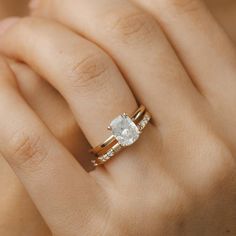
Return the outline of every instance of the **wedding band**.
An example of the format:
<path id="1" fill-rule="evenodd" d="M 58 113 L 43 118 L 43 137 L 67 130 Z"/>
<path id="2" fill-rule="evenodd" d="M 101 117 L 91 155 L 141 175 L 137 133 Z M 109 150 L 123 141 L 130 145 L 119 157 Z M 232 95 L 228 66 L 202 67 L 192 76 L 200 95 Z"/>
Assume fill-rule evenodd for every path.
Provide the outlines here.
<path id="1" fill-rule="evenodd" d="M 139 139 L 140 135 L 151 119 L 151 115 L 142 104 L 138 109 L 131 117 L 124 113 L 113 120 L 108 128 L 112 133 L 112 134 L 105 142 L 90 150 L 97 158 L 91 162 L 96 166 L 104 164 L 124 148 L 133 144 Z"/>

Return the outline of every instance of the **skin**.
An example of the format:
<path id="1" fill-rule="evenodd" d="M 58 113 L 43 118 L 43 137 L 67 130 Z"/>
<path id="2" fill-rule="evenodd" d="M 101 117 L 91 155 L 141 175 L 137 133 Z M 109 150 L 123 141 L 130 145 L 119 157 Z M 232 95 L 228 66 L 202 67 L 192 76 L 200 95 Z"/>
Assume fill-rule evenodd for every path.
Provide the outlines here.
<path id="1" fill-rule="evenodd" d="M 77 120 L 91 145 L 95 145 L 108 136 L 104 129 L 111 119 L 125 110 L 129 113 L 135 110 L 137 105 L 133 96 L 146 105 L 153 114 L 153 122 L 137 145 L 124 152 L 105 166 L 87 175 L 64 148 L 49 132 L 42 122 L 42 116 L 49 112 L 37 112 L 37 106 L 30 105 L 41 119 L 36 116 L 20 97 L 14 83 L 8 83 L 9 79 L 15 80 L 13 73 L 5 63 L 1 63 L 2 71 L 7 71 L 2 77 L 3 102 L 0 107 L 21 107 L 16 111 L 2 112 L 6 118 L 1 120 L 0 125 L 2 131 L 0 149 L 4 156 L 18 175 L 52 231 L 58 235 L 108 235 L 235 235 L 235 211 L 234 207 L 235 191 L 235 120 L 236 112 L 234 107 L 235 95 L 235 50 L 232 43 L 211 17 L 202 5 L 175 5 L 149 1 L 150 6 L 141 1 L 136 1 L 146 12 L 151 12 L 165 31 L 171 44 L 168 43 L 160 28 L 153 24 L 154 18 L 148 17 L 147 29 L 152 31 L 137 31 L 145 35 L 144 41 L 139 41 L 132 37 L 134 28 L 129 27 L 130 21 L 116 25 L 115 30 L 105 23 L 101 17 L 96 18 L 101 30 L 105 24 L 112 31 L 111 38 L 107 37 L 107 30 L 97 31 L 88 19 L 94 19 L 95 13 L 102 16 L 107 7 L 101 3 L 94 12 L 82 0 L 83 14 L 73 14 L 67 15 L 62 4 L 50 8 L 46 0 L 42 6 L 36 9 L 34 14 L 58 20 L 72 28 L 75 32 L 85 35 L 89 40 L 82 39 L 79 35 L 51 21 L 32 18 L 21 20 L 4 33 L 0 41 L 0 46 L 6 55 L 25 62 L 58 89 L 70 105 Z M 109 56 L 88 41 L 95 42 L 113 57 L 128 81 L 133 93 Z M 10 144 L 6 141 L 21 127 L 27 135 L 23 137 L 16 135 L 16 142 Z M 109 104 L 110 110 L 106 113 L 105 102 L 112 96 L 119 98 L 121 90 L 124 94 L 125 100 L 117 99 Z M 136 18 L 141 13 L 131 3 L 124 8 L 135 13 Z M 49 158 L 43 158 L 48 143 L 53 143 Z M 89 58 L 91 54 L 96 56 L 95 60 L 81 66 L 82 59 Z M 46 48 L 40 51 L 33 48 L 34 37 L 40 33 L 41 37 L 37 38 L 38 48 Z M 206 28 L 197 27 L 191 31 L 185 31 L 200 21 Z M 47 230 L 42 223 L 38 223 L 41 235 L 46 235 Z M 15 155 L 14 150 L 19 150 L 26 137 L 30 142 Z M 93 227 L 84 227 L 82 220 L 92 220 Z M 10 125 L 11 118 L 20 117 L 15 127 Z M 61 181 L 50 181 L 52 172 L 48 171 L 52 165 L 54 170 L 53 177 Z M 147 213 L 148 222 L 143 221 L 143 205 Z M 143 66 L 140 55 L 151 60 Z M 87 70 L 97 61 L 103 61 L 96 65 L 97 70 Z M 158 70 L 152 66 L 152 61 L 158 61 L 158 66 L 163 69 Z M 63 214 L 54 210 L 59 205 L 63 205 Z M 71 0 L 66 2 L 73 13 L 74 4 Z M 97 109 L 92 109 L 94 99 L 100 103 Z M 92 117 L 98 117 L 97 121 L 100 125 L 89 122 Z M 55 48 L 45 43 L 50 39 L 56 44 Z M 17 78 L 24 72 L 14 69 Z M 96 87 L 90 82 L 90 78 L 96 78 Z M 109 96 L 109 90 L 119 86 L 119 95 L 115 88 Z M 65 183 L 62 178 L 73 184 L 73 188 Z M 205 66 L 209 60 L 214 67 Z M 181 64 L 175 54 L 173 47 L 181 60 Z M 119 5 L 111 4 L 117 11 Z M 233 39 L 234 31 L 228 31 Z M 112 75 L 110 80 L 105 79 L 107 75 Z M 117 19 L 111 14 L 108 19 Z M 62 158 L 52 161 L 58 155 Z M 93 200 L 87 196 L 97 196 Z M 150 81 L 144 83 L 143 77 Z M 28 101 L 34 95 L 29 94 Z M 133 47 L 126 47 L 130 42 Z M 56 48 L 63 48 L 62 53 Z M 110 206 L 115 201 L 116 207 Z M 16 82 L 23 85 L 18 78 Z M 86 113 L 89 107 L 91 114 Z M 42 140 L 34 139 L 43 136 Z M 46 66 L 44 58 L 48 58 Z M 127 194 L 133 198 L 125 198 Z M 214 49 L 209 48 L 210 42 Z M 102 109 L 103 117 L 99 116 Z M 35 219 L 37 226 L 38 214 Z M 58 68 L 65 68 L 61 72 Z M 145 187 L 145 196 L 142 195 Z M 129 51 L 126 55 L 121 53 Z M 180 14 L 179 18 L 173 17 Z M 72 81 L 65 80 L 69 77 Z M 93 210 L 87 212 L 93 206 Z M 20 39 L 15 42 L 16 37 Z"/>
<path id="2" fill-rule="evenodd" d="M 74 155 L 79 162 L 83 165 L 86 170 L 91 170 L 90 160 L 91 156 L 86 152 L 89 147 L 87 142 L 84 138 L 68 106 L 62 97 L 47 83 L 37 74 L 26 65 L 12 60 L 8 61 L 9 65 L 15 74 L 17 84 L 21 93 L 30 106 L 39 116 L 45 123 L 53 133 Z M 0 156 L 0 185 L 3 190 L 4 188 L 4 194 L 0 196 L 0 207 L 1 211 L 0 224 L 0 235 L 13 236 L 24 235 L 45 236 L 51 234 L 35 206 L 22 185 L 16 176 L 2 156 Z M 1 3 L 0 12 L 1 12 L 0 17 L 4 18 L 10 15 L 23 15 L 27 14 L 28 10 L 26 6 L 27 1 L 8 1 Z M 77 155 L 81 152 L 86 153 L 82 156 Z M 34 92 L 36 91 L 40 91 L 40 96 Z M 55 116 L 58 116 L 57 122 L 55 122 Z M 78 146 L 78 142 L 83 143 L 82 145 Z M 32 224 L 28 224 L 29 220 Z"/>

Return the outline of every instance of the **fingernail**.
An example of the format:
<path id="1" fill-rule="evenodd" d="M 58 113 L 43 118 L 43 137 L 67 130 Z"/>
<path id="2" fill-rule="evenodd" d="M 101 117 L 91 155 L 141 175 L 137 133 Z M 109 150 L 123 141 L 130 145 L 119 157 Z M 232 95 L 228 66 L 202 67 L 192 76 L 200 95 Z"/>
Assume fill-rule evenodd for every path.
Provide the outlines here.
<path id="1" fill-rule="evenodd" d="M 37 8 L 39 6 L 40 0 L 31 0 L 29 3 L 29 8 L 33 10 Z"/>
<path id="2" fill-rule="evenodd" d="M 3 35 L 6 30 L 8 29 L 17 22 L 20 18 L 16 17 L 10 17 L 12 18 L 7 18 L 1 21 L 0 22 L 0 35 Z"/>

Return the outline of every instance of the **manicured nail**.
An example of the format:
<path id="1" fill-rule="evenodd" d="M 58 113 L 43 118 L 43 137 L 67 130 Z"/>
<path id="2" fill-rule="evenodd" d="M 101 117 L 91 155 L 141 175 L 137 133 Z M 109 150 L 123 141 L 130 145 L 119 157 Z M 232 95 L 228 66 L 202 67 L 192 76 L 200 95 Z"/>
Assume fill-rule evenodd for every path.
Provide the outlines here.
<path id="1" fill-rule="evenodd" d="M 11 18 L 7 18 L 1 21 L 0 22 L 0 35 L 4 34 L 4 32 L 17 22 L 20 18 L 16 17 L 9 17 Z"/>
<path id="2" fill-rule="evenodd" d="M 31 0 L 29 3 L 29 8 L 33 10 L 37 8 L 39 6 L 40 0 Z"/>

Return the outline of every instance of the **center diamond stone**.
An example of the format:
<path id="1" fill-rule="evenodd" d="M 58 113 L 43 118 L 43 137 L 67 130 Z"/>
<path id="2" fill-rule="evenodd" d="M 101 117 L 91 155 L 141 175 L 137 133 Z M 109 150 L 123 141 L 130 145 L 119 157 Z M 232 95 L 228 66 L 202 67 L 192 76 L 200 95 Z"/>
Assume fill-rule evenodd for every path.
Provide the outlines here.
<path id="1" fill-rule="evenodd" d="M 120 115 L 111 122 L 110 127 L 112 131 L 113 136 L 117 139 L 118 143 L 122 146 L 127 146 L 131 145 L 138 140 L 140 133 L 138 128 L 134 122 L 126 115 Z"/>

